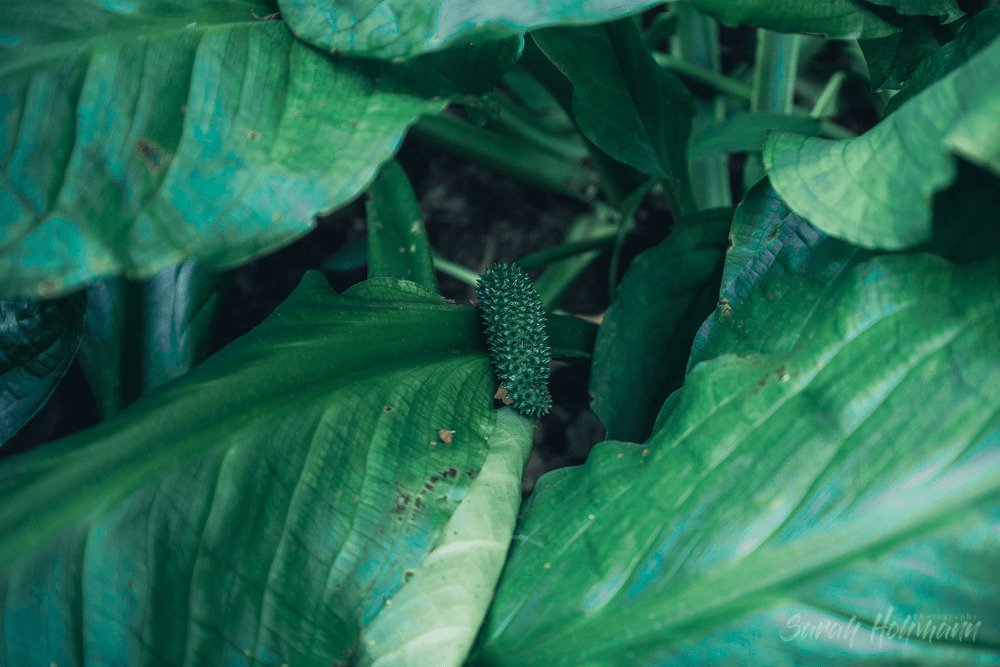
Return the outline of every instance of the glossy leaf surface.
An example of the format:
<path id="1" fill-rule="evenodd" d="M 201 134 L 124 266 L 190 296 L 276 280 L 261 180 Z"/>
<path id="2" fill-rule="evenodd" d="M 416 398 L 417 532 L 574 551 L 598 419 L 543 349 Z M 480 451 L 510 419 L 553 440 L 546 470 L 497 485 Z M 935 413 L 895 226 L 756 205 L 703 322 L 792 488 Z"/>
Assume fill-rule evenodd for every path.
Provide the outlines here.
<path id="1" fill-rule="evenodd" d="M 493 426 L 491 377 L 473 309 L 449 304 L 415 285 L 383 279 L 366 282 L 338 297 L 317 274 L 309 274 L 295 293 L 266 322 L 189 373 L 97 428 L 0 463 L 0 556 L 3 651 L 7 664 L 78 664 L 142 662 L 242 664 L 248 659 L 269 663 L 328 665 L 353 659 L 362 630 L 378 616 L 435 544 L 484 462 L 487 437 Z"/>

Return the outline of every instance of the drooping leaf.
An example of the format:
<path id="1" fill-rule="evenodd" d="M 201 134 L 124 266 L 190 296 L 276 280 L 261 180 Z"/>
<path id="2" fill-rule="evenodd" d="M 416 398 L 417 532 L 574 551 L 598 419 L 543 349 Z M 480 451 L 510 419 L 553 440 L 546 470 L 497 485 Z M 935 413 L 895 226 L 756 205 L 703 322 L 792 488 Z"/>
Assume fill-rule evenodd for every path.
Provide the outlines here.
<path id="1" fill-rule="evenodd" d="M 292 297 L 265 322 L 184 377 L 149 396 L 118 417 L 91 430 L 0 463 L 0 598 L 3 609 L 0 641 L 9 664 L 184 663 L 244 664 L 247 660 L 275 664 L 327 665 L 350 660 L 361 634 L 405 583 L 405 570 L 419 568 L 483 464 L 486 440 L 493 424 L 491 377 L 474 310 L 450 304 L 413 284 L 379 278 L 336 296 L 317 274 L 309 274 Z"/>
<path id="2" fill-rule="evenodd" d="M 899 29 L 862 0 L 694 0 L 694 4 L 698 9 L 715 17 L 723 23 L 731 26 L 748 25 L 788 33 L 796 32 L 821 35 L 831 38 L 855 38 L 884 36 L 895 32 Z"/>
<path id="3" fill-rule="evenodd" d="M 325 51 L 385 59 L 403 59 L 444 48 L 461 39 L 480 40 L 513 35 L 548 25 L 605 22 L 657 5 L 657 0 L 589 0 L 585 2 L 525 2 L 518 0 L 364 0 L 347 3 L 336 0 L 278 0 L 283 18 L 288 21 L 296 35 Z"/>
<path id="4" fill-rule="evenodd" d="M 82 293 L 50 301 L 0 300 L 0 446 L 14 435 L 45 403 L 65 373 L 76 352 L 81 340 L 86 297 Z"/>
<path id="5" fill-rule="evenodd" d="M 606 312 L 598 334 L 590 380 L 593 409 L 605 426 L 609 438 L 641 440 L 649 436 L 656 416 L 666 397 L 683 383 L 686 362 L 695 333 L 716 302 L 720 275 L 732 213 L 730 208 L 699 213 L 683 220 L 667 239 L 634 259 L 622 280 L 615 301 Z"/>
<path id="6" fill-rule="evenodd" d="M 686 149 L 693 113 L 691 94 L 674 75 L 655 63 L 632 20 L 625 20 L 597 26 L 546 29 L 532 33 L 536 44 L 572 84 L 572 109 L 580 129 L 587 138 L 612 157 L 654 177 L 675 179 L 683 190 L 688 188 Z"/>
<path id="7" fill-rule="evenodd" d="M 420 566 L 407 575 L 407 584 L 391 599 L 391 603 L 362 633 L 359 663 L 385 666 L 426 664 L 461 665 L 471 647 L 487 610 L 509 546 L 521 500 L 521 481 L 532 443 L 532 422 L 507 408 L 498 412 L 496 425 L 489 439 L 486 458 L 463 500 L 441 532 L 439 540 Z"/>
<path id="8" fill-rule="evenodd" d="M 951 663 L 993 659 L 1000 635 L 995 624 L 998 504 L 1000 489 L 1000 384 L 996 380 L 1000 332 L 995 325 L 1000 286 L 997 261 L 957 268 L 933 256 L 879 256 L 856 264 L 831 284 L 813 277 L 824 296 L 806 304 L 807 318 L 796 313 L 798 337 L 777 352 L 753 353 L 764 331 L 747 331 L 748 347 L 737 342 L 722 355 L 695 365 L 683 388 L 668 400 L 652 437 L 643 445 L 610 440 L 593 450 L 585 466 L 549 474 L 539 481 L 515 535 L 514 547 L 480 640 L 476 664 L 728 664 L 752 660 L 768 664 L 904 662 Z M 944 608 L 959 628 L 952 641 L 926 640 L 927 620 L 914 630 L 914 618 Z M 778 290 L 769 271 L 755 291 Z M 795 307 L 786 299 L 786 308 L 770 311 L 776 320 Z"/>
<path id="9" fill-rule="evenodd" d="M 914 17 L 904 23 L 900 32 L 878 38 L 859 40 L 859 45 L 863 52 L 868 69 L 871 86 L 875 90 L 889 89 L 897 90 L 912 76 L 913 72 L 924 59 L 934 54 L 941 46 L 942 41 L 933 29 L 932 19 Z"/>
<path id="10" fill-rule="evenodd" d="M 902 15 L 916 15 L 936 17 L 943 21 L 951 21 L 965 14 L 960 8 L 956 0 L 863 0 L 867 3 L 890 8 Z"/>
<path id="11" fill-rule="evenodd" d="M 407 127 L 421 115 L 443 107 L 410 71 L 403 76 L 384 65 L 333 60 L 294 39 L 282 21 L 255 19 L 275 13 L 268 2 L 218 2 L 147 0 L 130 3 L 104 3 L 94 0 L 43 3 L 15 0 L 0 14 L 0 151 L 4 167 L 0 175 L 0 280 L 3 294 L 52 296 L 93 279 L 118 274 L 142 278 L 191 257 L 211 268 L 231 266 L 266 252 L 311 230 L 316 213 L 341 205 L 362 191 L 398 146 Z"/>
<path id="12" fill-rule="evenodd" d="M 1000 34 L 1000 7 L 991 7 L 979 13 L 964 25 L 961 32 L 957 38 L 943 47 L 931 57 L 922 60 L 904 87 L 888 101 L 886 113 L 890 113 L 931 85 L 949 75 L 952 71 L 961 66 L 973 56 L 993 43 Z"/>
<path id="13" fill-rule="evenodd" d="M 147 281 L 141 282 L 117 278 L 109 278 L 93 282 L 87 288 L 88 299 L 84 335 L 79 354 L 81 364 L 104 418 L 112 417 L 144 394 L 185 373 L 206 357 L 216 310 L 229 279 L 226 275 L 207 270 L 193 259 L 163 269 Z"/>
<path id="14" fill-rule="evenodd" d="M 724 120 L 706 127 L 691 139 L 688 155 L 693 158 L 719 153 L 757 151 L 761 150 L 769 133 L 775 131 L 790 132 L 807 136 L 821 136 L 821 119 L 804 116 L 764 112 L 736 112 Z"/>
<path id="15" fill-rule="evenodd" d="M 396 161 L 384 165 L 369 191 L 366 205 L 368 240 L 368 277 L 390 277 L 412 281 L 434 291 L 438 289 L 428 241 L 415 195 L 405 173 Z"/>
<path id="16" fill-rule="evenodd" d="M 831 141 L 786 134 L 772 134 L 765 145 L 764 160 L 773 186 L 792 209 L 831 235 L 864 247 L 886 249 L 906 248 L 927 240 L 931 233 L 931 202 L 933 195 L 953 182 L 956 173 L 955 154 L 1000 174 L 1000 130 L 996 121 L 1000 114 L 1000 88 L 994 85 L 1000 74 L 1000 37 L 994 40 L 949 74 L 922 90 L 870 131 L 855 139 Z"/>

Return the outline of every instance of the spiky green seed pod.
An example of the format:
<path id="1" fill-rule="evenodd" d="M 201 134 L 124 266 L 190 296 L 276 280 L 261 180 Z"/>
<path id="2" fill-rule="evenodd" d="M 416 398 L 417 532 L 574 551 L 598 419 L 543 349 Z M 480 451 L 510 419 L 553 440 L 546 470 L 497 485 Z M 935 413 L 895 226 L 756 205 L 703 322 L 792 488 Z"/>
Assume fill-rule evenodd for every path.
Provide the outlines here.
<path id="1" fill-rule="evenodd" d="M 524 416 L 537 419 L 551 411 L 552 403 L 548 385 L 551 357 L 540 296 L 525 271 L 514 265 L 497 264 L 486 270 L 479 279 L 477 286 L 477 296 L 492 365 L 514 409 Z"/>

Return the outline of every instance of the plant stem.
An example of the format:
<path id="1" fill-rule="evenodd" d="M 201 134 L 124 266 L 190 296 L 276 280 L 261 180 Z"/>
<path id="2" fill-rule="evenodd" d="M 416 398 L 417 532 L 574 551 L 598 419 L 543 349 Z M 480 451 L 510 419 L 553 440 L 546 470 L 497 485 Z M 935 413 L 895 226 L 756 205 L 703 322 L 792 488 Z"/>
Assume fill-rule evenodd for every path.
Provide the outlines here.
<path id="1" fill-rule="evenodd" d="M 473 287 L 477 285 L 479 274 L 461 265 L 434 254 L 432 262 L 435 268 L 443 274 L 451 277 Z"/>
<path id="2" fill-rule="evenodd" d="M 678 74 L 682 77 L 712 88 L 720 93 L 747 100 L 751 99 L 752 91 L 750 86 L 710 69 L 687 62 L 680 58 L 673 57 L 659 52 L 654 52 L 654 57 L 658 64 Z"/>
<path id="3" fill-rule="evenodd" d="M 846 74 L 841 71 L 837 71 L 830 77 L 816 101 L 809 115 L 814 118 L 824 118 L 835 114 L 837 97 L 843 84 L 846 79 Z"/>
<path id="4" fill-rule="evenodd" d="M 585 253 L 590 251 L 609 248 L 614 245 L 618 232 L 605 232 L 592 238 L 574 241 L 569 241 L 553 246 L 548 247 L 530 254 L 514 263 L 527 270 Z"/>
<path id="5" fill-rule="evenodd" d="M 459 154 L 467 158 L 530 184 L 571 196 L 586 202 L 590 200 L 596 179 L 580 163 L 561 157 L 514 137 L 475 126 L 459 118 L 446 113 L 440 115 L 423 117 L 411 130 L 412 135 L 419 139 Z"/>
<path id="6" fill-rule="evenodd" d="M 801 39 L 799 35 L 778 33 L 760 28 L 757 32 L 758 37 L 750 108 L 751 112 L 762 112 L 791 113 L 794 109 L 794 94 L 796 82 Z M 760 179 L 765 173 L 762 161 L 759 153 L 748 154 L 744 170 L 744 186 L 748 187 Z"/>
<path id="7" fill-rule="evenodd" d="M 722 77 L 718 30 L 718 24 L 711 18 L 699 12 L 692 6 L 686 3 L 679 3 L 674 7 L 677 20 L 677 29 L 671 41 L 671 49 L 680 62 L 690 63 L 717 77 Z M 693 197 L 698 209 L 725 207 L 732 204 L 727 155 L 713 155 L 690 161 L 689 170 Z M 692 132 L 696 133 L 708 125 L 725 119 L 726 105 L 723 95 L 708 101 L 697 100 Z"/>
<path id="8" fill-rule="evenodd" d="M 517 105 L 510 99 L 504 95 L 495 95 L 496 104 L 492 121 L 499 126 L 530 141 L 540 148 L 558 156 L 574 162 L 580 162 L 588 156 L 588 151 L 582 141 L 555 136 L 537 124 L 527 111 Z"/>

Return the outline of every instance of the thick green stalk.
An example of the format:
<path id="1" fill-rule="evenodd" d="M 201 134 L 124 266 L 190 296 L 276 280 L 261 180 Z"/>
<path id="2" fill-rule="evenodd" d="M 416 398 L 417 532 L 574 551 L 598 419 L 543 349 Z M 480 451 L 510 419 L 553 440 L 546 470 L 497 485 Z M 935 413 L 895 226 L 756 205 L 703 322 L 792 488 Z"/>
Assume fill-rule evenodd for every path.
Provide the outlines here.
<path id="1" fill-rule="evenodd" d="M 750 102 L 750 111 L 757 112 L 793 113 L 794 109 L 794 99 L 801 39 L 800 35 L 779 33 L 759 28 L 757 32 L 757 46 L 752 91 Z M 764 167 L 759 153 L 748 154 L 744 172 L 744 184 L 747 188 L 764 176 Z"/>
<path id="2" fill-rule="evenodd" d="M 423 117 L 410 131 L 418 139 L 459 154 L 471 160 L 527 183 L 574 197 L 583 201 L 589 201 L 594 187 L 594 177 L 578 162 L 561 157 L 532 144 L 498 132 L 475 126 L 457 117 L 447 114 Z"/>
<path id="3" fill-rule="evenodd" d="M 678 3 L 674 8 L 677 18 L 677 29 L 671 41 L 671 49 L 675 58 L 728 81 L 721 73 L 721 59 L 719 46 L 718 25 L 715 20 L 700 13 L 692 6 L 686 3 Z M 691 184 L 696 207 L 700 209 L 726 207 L 732 204 L 727 155 L 712 155 L 690 161 L 689 167 Z M 725 99 L 720 95 L 709 101 L 697 101 L 692 130 L 694 135 L 708 125 L 725 119 L 726 112 Z"/>

